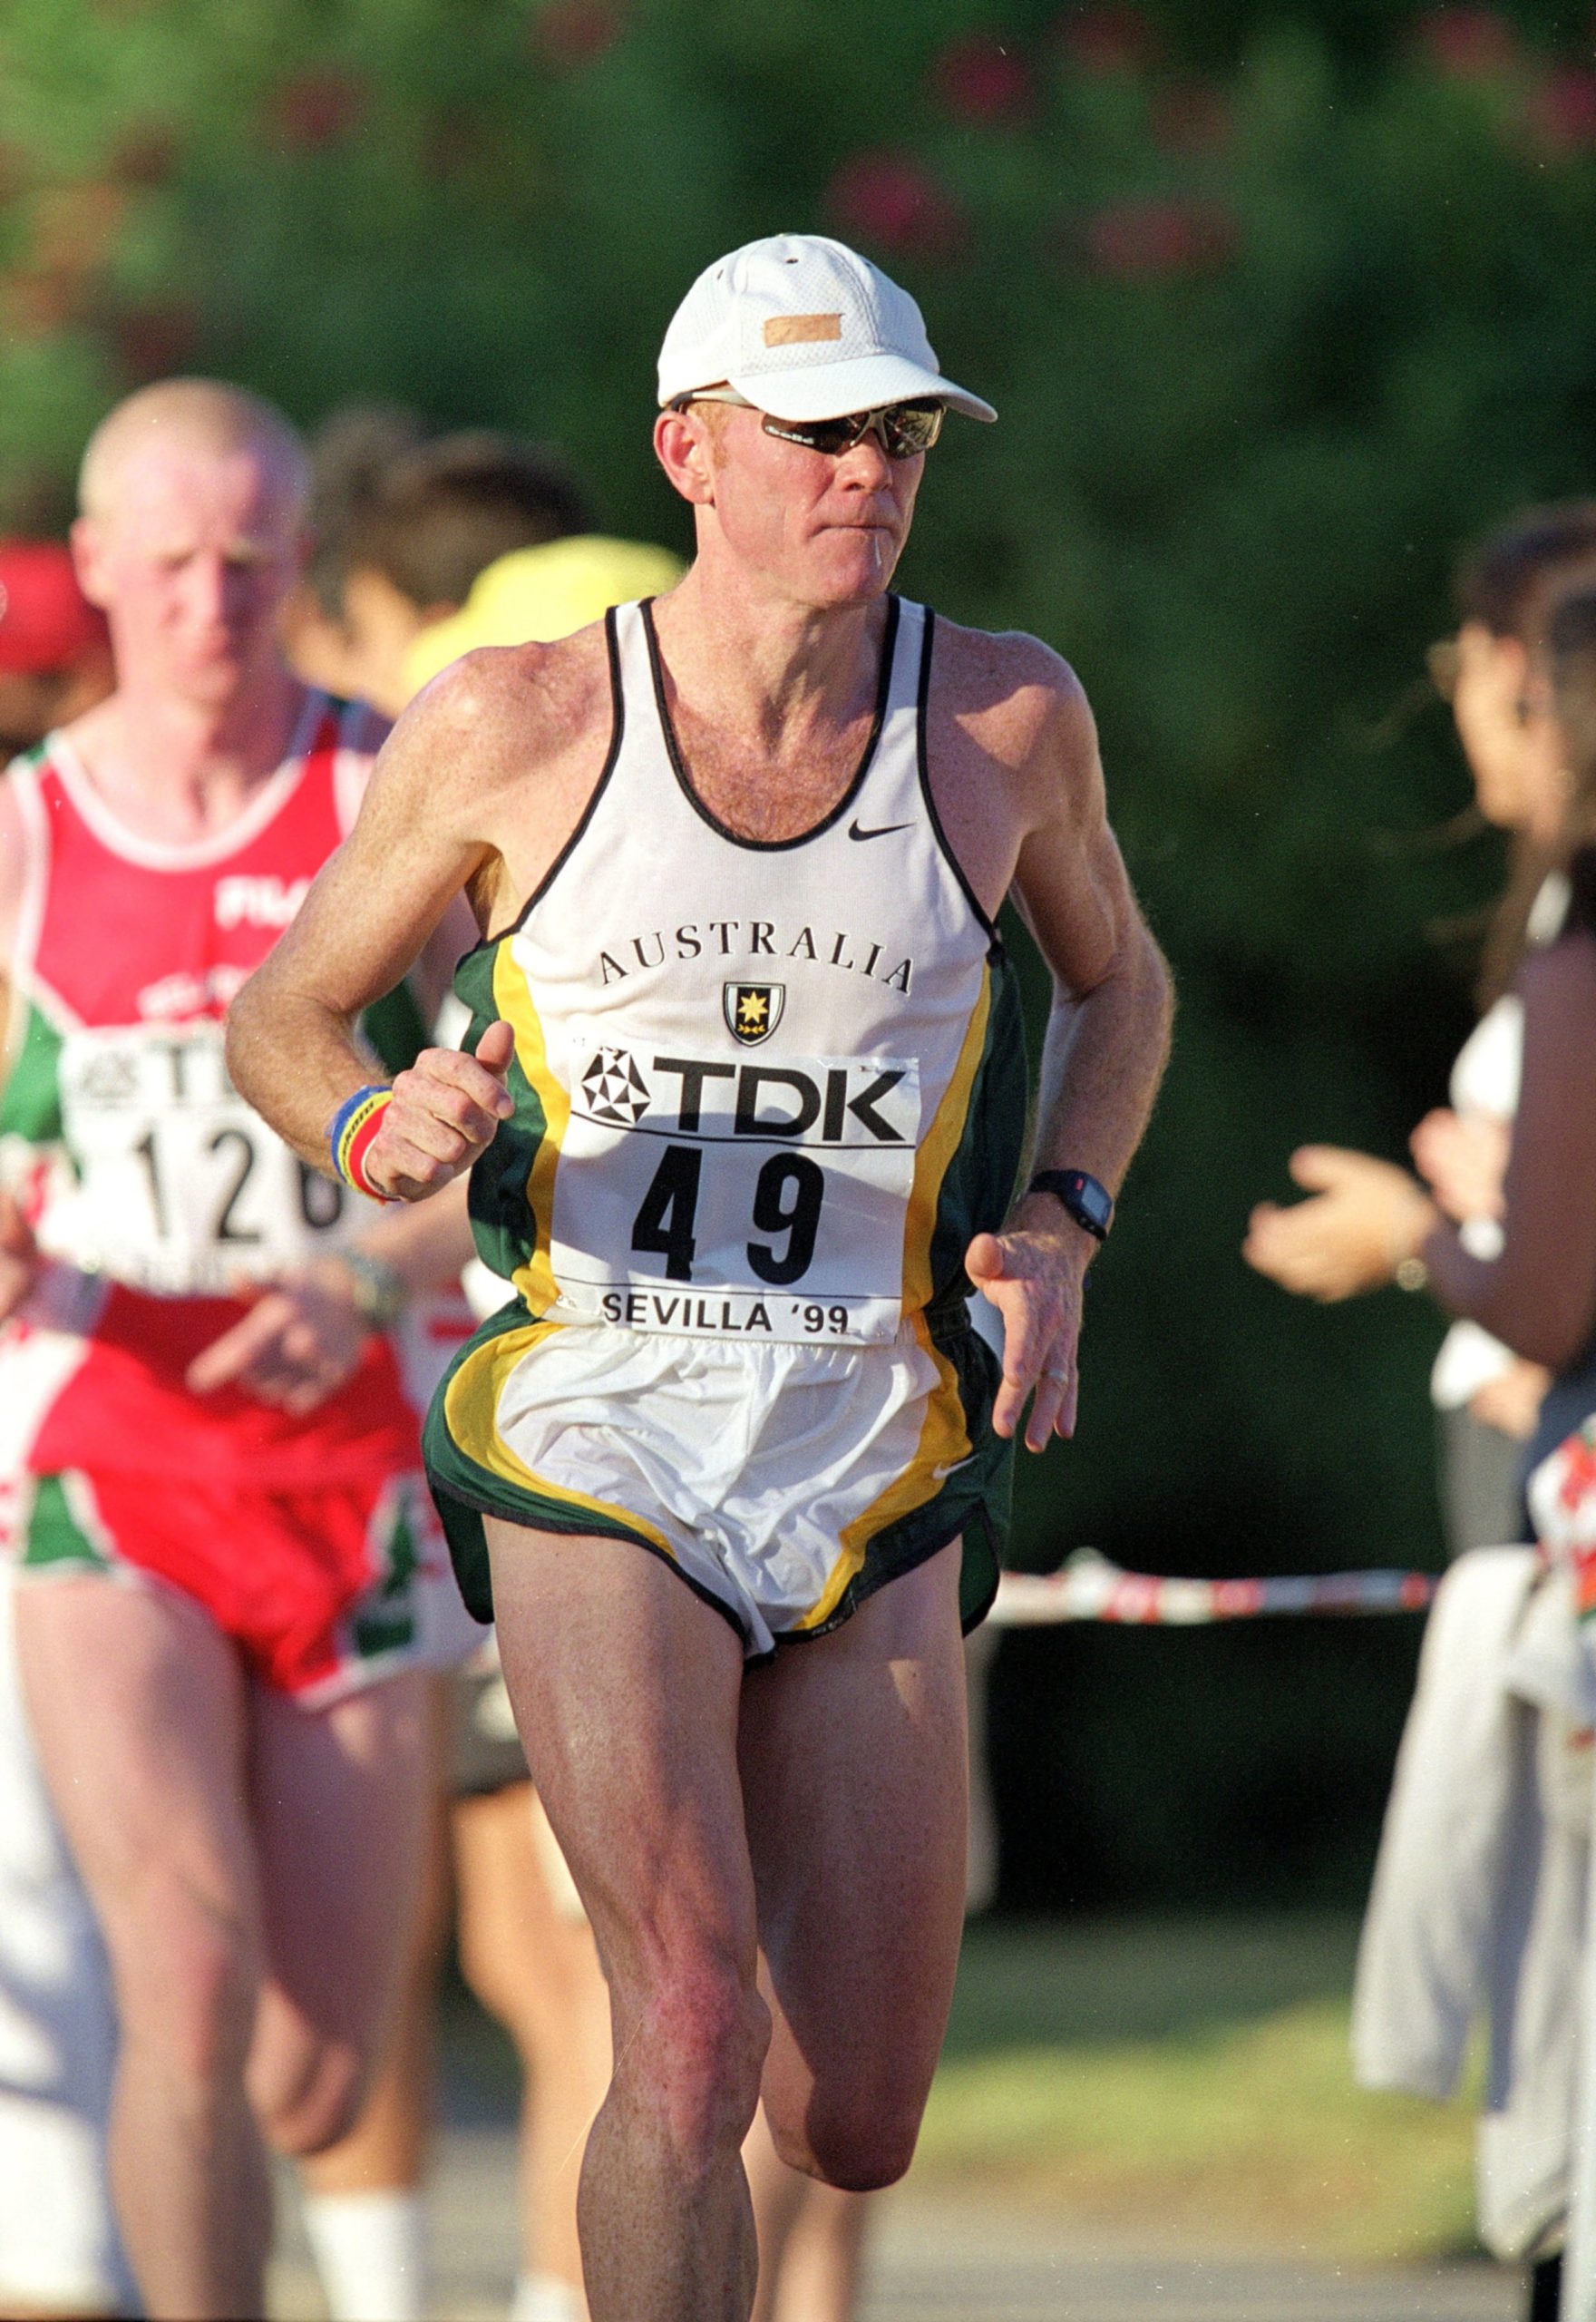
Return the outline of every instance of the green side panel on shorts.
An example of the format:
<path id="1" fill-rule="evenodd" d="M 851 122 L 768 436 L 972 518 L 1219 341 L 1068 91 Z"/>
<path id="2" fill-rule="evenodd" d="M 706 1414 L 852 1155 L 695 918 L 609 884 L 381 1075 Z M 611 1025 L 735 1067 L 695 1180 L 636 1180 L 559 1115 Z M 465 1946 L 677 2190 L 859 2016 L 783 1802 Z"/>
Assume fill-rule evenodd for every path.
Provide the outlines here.
<path id="1" fill-rule="evenodd" d="M 412 1590 L 421 1562 L 409 1509 L 401 1495 L 384 1546 L 387 1567 L 351 1614 L 351 1630 L 356 1653 L 361 1659 L 372 1659 L 414 1644 L 416 1628 Z"/>
<path id="2" fill-rule="evenodd" d="M 838 1627 L 875 1590 L 916 1566 L 955 1538 L 961 1538 L 960 1624 L 967 1634 L 987 1617 L 995 1596 L 1010 1527 L 1015 1444 L 995 1435 L 990 1419 L 1002 1372 L 997 1356 L 969 1323 L 963 1300 L 950 1301 L 929 1317 L 934 1344 L 955 1372 L 971 1456 L 949 1476 L 933 1499 L 871 1537 L 860 1571 L 826 1622 L 799 1636 L 778 1638 L 778 1644 L 798 1644 Z"/>
<path id="3" fill-rule="evenodd" d="M 959 1143 L 942 1181 L 931 1243 L 930 1265 L 934 1303 L 951 1292 L 968 1294 L 963 1256 L 976 1233 L 999 1230 L 1010 1206 L 1026 1142 L 1029 1096 L 1025 1035 L 1017 971 L 1006 949 L 995 941 L 990 954 L 991 998 L 985 1039 Z"/>
<path id="4" fill-rule="evenodd" d="M 480 1346 L 507 1332 L 525 1329 L 530 1318 L 523 1302 L 518 1297 L 486 1319 L 453 1360 L 432 1400 L 423 1428 L 423 1457 L 428 1478 L 463 1601 L 473 1617 L 485 1624 L 493 1619 L 490 1564 L 482 1518 L 485 1513 L 545 1531 L 612 1537 L 646 1547 L 652 1546 L 644 1534 L 589 1508 L 576 1514 L 569 1504 L 530 1491 L 480 1465 L 455 1443 L 445 1420 L 445 1394 L 455 1373 Z"/>
<path id="5" fill-rule="evenodd" d="M 0 1091 L 0 1136 L 15 1136 L 37 1146 L 60 1143 L 63 1134 L 58 1070 L 62 1037 L 36 1004 L 30 1002 L 22 1042 L 15 1064 Z"/>
<path id="6" fill-rule="evenodd" d="M 85 1532 L 72 1511 L 68 1499 L 64 1475 L 50 1474 L 37 1478 L 26 1525 L 21 1563 L 27 1571 L 74 1568 L 109 1574 L 113 1567 L 97 1543 Z"/>
<path id="7" fill-rule="evenodd" d="M 429 1042 L 428 1028 L 415 995 L 405 981 L 364 1010 L 359 1026 L 387 1073 L 393 1075 L 410 1068 Z"/>
<path id="8" fill-rule="evenodd" d="M 476 1249 L 484 1264 L 508 1283 L 531 1255 L 535 1242 L 534 1216 L 528 1199 L 529 1181 L 547 1128 L 543 1102 L 515 1057 L 511 1063 L 506 1085 L 516 1107 L 472 1169 L 469 1190 L 469 1211 Z M 459 963 L 454 979 L 454 990 L 472 1015 L 462 1046 L 473 1055 L 483 1031 L 499 1017 L 493 983 L 500 942 L 480 944 Z"/>

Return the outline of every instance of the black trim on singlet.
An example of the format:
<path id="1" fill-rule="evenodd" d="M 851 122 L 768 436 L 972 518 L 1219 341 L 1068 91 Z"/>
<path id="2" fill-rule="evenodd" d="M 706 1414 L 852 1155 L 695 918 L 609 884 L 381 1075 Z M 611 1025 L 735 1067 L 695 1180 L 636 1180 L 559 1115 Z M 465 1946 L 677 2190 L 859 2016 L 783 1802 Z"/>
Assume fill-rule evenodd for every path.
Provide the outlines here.
<path id="1" fill-rule="evenodd" d="M 857 769 L 836 805 L 815 824 L 791 838 L 764 841 L 750 838 L 730 830 L 707 806 L 696 793 L 683 758 L 667 704 L 661 662 L 652 613 L 653 600 L 643 600 L 641 607 L 661 732 L 671 766 L 684 795 L 702 821 L 727 844 L 754 852 L 783 852 L 806 844 L 833 826 L 856 802 L 871 766 L 886 718 L 899 627 L 900 605 L 896 595 L 889 595 L 887 625 L 883 639 L 873 721 Z"/>
<path id="2" fill-rule="evenodd" d="M 615 607 L 610 607 L 604 615 L 612 706 L 612 730 L 606 759 L 579 819 L 561 850 L 512 921 L 501 930 L 485 935 L 472 951 L 495 946 L 521 931 L 532 910 L 542 900 L 584 836 L 618 761 L 624 731 L 625 711 Z"/>
<path id="3" fill-rule="evenodd" d="M 922 649 L 917 700 L 917 755 L 920 785 L 934 839 L 978 922 L 988 936 L 995 953 L 1000 955 L 1005 948 L 996 921 L 986 912 L 948 837 L 934 800 L 929 775 L 928 741 L 929 705 L 935 615 L 929 606 L 924 609 Z"/>

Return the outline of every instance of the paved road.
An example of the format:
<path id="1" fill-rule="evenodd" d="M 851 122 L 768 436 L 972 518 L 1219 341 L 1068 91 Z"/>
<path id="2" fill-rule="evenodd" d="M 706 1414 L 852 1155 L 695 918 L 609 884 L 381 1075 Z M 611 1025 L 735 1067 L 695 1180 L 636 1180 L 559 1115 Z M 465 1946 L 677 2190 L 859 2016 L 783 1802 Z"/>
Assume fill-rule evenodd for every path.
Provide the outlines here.
<path id="1" fill-rule="evenodd" d="M 912 2181 L 883 2203 L 862 2322 L 1518 2322 L 1522 2297 L 1513 2277 L 1483 2265 L 1365 2276 L 1242 2256 L 1213 2257 L 1114 2243 L 1023 2212 L 1007 2213 L 916 2187 Z M 433 2206 L 435 2310 L 442 2322 L 502 2322 L 515 2262 L 511 2137 L 503 2126 L 479 2122 L 450 2129 L 443 2140 Z M 308 2322 L 323 2311 L 293 2220 L 286 2215 L 282 2254 L 274 2277 L 272 2308 L 276 2322 Z"/>

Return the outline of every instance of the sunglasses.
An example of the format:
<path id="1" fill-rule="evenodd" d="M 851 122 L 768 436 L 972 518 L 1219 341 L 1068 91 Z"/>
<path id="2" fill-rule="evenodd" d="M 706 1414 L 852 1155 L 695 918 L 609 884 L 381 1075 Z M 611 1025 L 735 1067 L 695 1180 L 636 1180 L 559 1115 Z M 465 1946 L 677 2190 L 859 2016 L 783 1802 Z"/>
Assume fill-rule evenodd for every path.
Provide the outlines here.
<path id="1" fill-rule="evenodd" d="M 889 458 L 899 461 L 923 454 L 938 441 L 946 408 L 936 401 L 898 403 L 836 417 L 806 422 L 783 420 L 767 414 L 762 415 L 762 430 L 768 435 L 829 456 L 838 456 L 859 444 L 867 434 L 873 434 Z M 758 408 L 730 387 L 704 390 L 678 398 L 673 408 L 685 409 L 693 402 L 716 402 L 741 408 Z"/>

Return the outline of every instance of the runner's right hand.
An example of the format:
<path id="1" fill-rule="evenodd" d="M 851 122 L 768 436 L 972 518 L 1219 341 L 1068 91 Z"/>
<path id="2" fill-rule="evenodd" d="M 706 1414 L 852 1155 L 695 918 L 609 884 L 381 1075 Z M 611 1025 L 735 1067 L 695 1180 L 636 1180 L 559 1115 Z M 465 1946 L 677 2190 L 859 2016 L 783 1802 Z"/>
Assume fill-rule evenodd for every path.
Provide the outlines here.
<path id="1" fill-rule="evenodd" d="M 32 1231 L 12 1195 L 0 1190 L 0 1324 L 8 1319 L 32 1293 L 42 1269 L 42 1259 Z"/>
<path id="2" fill-rule="evenodd" d="M 458 1049 L 433 1049 L 423 1051 L 413 1067 L 395 1077 L 393 1098 L 364 1157 L 365 1175 L 384 1195 L 411 1202 L 425 1199 L 470 1167 L 515 1107 L 505 1084 L 514 1049 L 512 1027 L 498 1020 L 483 1032 L 475 1057 Z"/>

